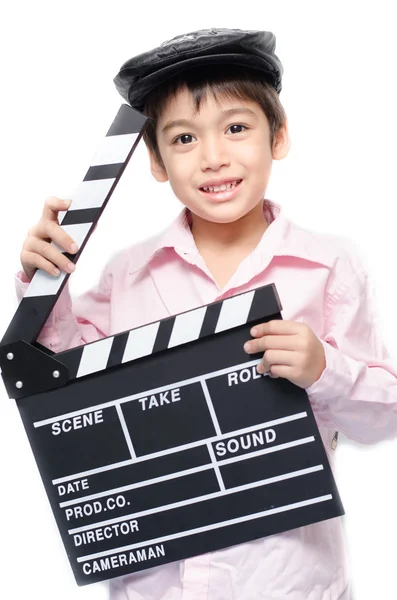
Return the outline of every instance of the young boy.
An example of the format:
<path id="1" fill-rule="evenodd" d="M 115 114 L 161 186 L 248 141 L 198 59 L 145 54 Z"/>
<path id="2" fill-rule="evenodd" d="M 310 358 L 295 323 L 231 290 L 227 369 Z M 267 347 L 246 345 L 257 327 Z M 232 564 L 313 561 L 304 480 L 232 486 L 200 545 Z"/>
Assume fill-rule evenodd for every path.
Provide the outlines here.
<path id="1" fill-rule="evenodd" d="M 349 239 L 310 232 L 289 222 L 279 205 L 264 198 L 273 161 L 286 157 L 290 145 L 286 117 L 280 101 L 282 65 L 274 53 L 276 39 L 271 32 L 213 29 L 189 33 L 125 62 L 114 82 L 122 95 L 132 106 L 150 116 L 144 137 L 149 153 L 151 172 L 158 182 L 168 181 L 184 208 L 177 219 L 162 233 L 117 253 L 108 261 L 97 286 L 73 302 L 66 285 L 41 334 L 39 342 L 57 352 L 275 282 L 283 307 L 283 320 L 256 326 L 246 352 L 264 352 L 259 371 L 282 377 L 307 390 L 329 459 L 333 465 L 336 430 L 361 443 L 372 443 L 397 436 L 397 373 L 377 331 L 367 272 Z M 203 599 L 268 600 L 278 598 L 297 600 L 348 600 L 351 594 L 342 518 L 336 518 L 109 581 L 112 600 Z M 40 222 L 30 230 L 21 253 L 22 270 L 17 274 L 17 292 L 20 300 L 37 267 L 53 274 L 54 265 L 67 271 L 67 259 L 48 239 L 70 253 L 72 241 L 57 223 L 57 212 L 66 209 L 59 198 L 48 198 Z"/>

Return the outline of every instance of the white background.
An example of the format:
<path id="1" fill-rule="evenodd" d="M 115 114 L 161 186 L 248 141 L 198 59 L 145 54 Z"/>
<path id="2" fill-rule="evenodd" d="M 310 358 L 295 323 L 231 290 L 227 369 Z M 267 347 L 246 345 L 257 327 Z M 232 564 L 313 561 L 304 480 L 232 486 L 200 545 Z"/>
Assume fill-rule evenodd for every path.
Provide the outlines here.
<path id="1" fill-rule="evenodd" d="M 46 195 L 66 197 L 80 182 L 101 139 L 109 127 L 122 101 L 111 82 L 122 63 L 132 56 L 145 51 L 178 34 L 202 28 L 217 27 L 271 30 L 277 35 L 277 53 L 284 66 L 283 88 L 280 97 L 289 118 L 292 147 L 288 158 L 274 162 L 272 178 L 266 196 L 281 204 L 289 217 L 305 228 L 349 236 L 357 243 L 370 268 L 386 345 L 397 364 L 395 256 L 397 252 L 395 164 L 396 110 L 397 101 L 395 59 L 397 48 L 392 2 L 270 2 L 218 3 L 211 1 L 157 4 L 116 1 L 25 2 L 10 2 L 1 12 L 0 62 L 1 78 L 0 144 L 2 177 L 0 212 L 1 296 L 0 333 L 5 331 L 16 309 L 13 276 L 20 267 L 19 254 L 28 229 L 39 219 Z M 14 403 L 0 387 L 0 596 L 9 599 L 103 600 L 108 596 L 106 583 L 77 588 Z M 365 447 L 342 438 L 337 449 L 336 478 L 346 513 L 345 521 L 353 574 L 355 600 L 391 599 L 396 597 L 396 481 L 397 440 Z M 107 258 L 119 248 L 162 230 L 182 208 L 166 182 L 160 186 L 150 175 L 146 151 L 142 142 L 119 184 L 70 281 L 72 294 L 78 294 L 94 284 Z"/>

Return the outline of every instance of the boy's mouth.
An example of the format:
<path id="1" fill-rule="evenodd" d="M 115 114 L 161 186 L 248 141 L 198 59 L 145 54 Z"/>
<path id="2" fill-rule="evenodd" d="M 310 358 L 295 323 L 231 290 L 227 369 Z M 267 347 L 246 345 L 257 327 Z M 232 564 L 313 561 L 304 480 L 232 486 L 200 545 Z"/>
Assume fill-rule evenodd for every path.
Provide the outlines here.
<path id="1" fill-rule="evenodd" d="M 227 191 L 232 189 L 236 187 L 241 183 L 242 179 L 238 179 L 236 180 L 227 182 L 227 183 L 217 186 L 208 186 L 200 187 L 199 189 L 204 192 L 207 193 L 218 193 Z"/>

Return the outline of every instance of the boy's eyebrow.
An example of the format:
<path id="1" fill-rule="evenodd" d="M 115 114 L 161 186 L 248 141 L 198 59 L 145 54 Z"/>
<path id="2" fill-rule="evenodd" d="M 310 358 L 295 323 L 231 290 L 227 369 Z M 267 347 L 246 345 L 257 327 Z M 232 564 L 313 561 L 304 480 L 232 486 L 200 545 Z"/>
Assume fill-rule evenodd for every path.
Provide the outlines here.
<path id="1" fill-rule="evenodd" d="M 238 107 L 222 111 L 222 116 L 220 121 L 226 118 L 235 114 L 245 114 L 256 117 L 256 113 L 248 107 Z M 178 119 L 168 123 L 162 128 L 161 133 L 163 134 L 172 128 L 179 126 L 190 126 L 194 123 L 186 119 Z"/>

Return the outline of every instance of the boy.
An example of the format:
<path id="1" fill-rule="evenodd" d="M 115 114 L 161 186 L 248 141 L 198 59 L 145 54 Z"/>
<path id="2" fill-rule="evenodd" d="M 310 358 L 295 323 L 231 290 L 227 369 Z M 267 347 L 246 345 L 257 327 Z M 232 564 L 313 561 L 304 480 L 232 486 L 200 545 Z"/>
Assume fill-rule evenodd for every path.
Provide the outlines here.
<path id="1" fill-rule="evenodd" d="M 117 253 L 106 265 L 98 285 L 73 303 L 66 285 L 38 341 L 57 352 L 274 282 L 283 305 L 283 320 L 257 326 L 246 352 L 265 352 L 259 370 L 275 377 L 284 377 L 307 391 L 332 466 L 335 430 L 361 442 L 371 443 L 397 436 L 397 375 L 376 328 L 366 270 L 347 238 L 309 232 L 290 223 L 277 204 L 264 199 L 273 161 L 286 157 L 290 146 L 286 116 L 279 101 L 282 67 L 274 53 L 275 37 L 270 32 L 212 29 L 183 35 L 126 62 L 114 82 L 122 95 L 132 106 L 150 116 L 145 134 L 152 174 L 160 183 L 168 180 L 175 194 L 185 207 L 179 216 L 162 234 Z M 346 600 L 351 596 L 342 520 L 337 518 L 109 581 L 112 599 L 148 599 L 269 600 L 275 598 L 322 600 Z M 48 242 L 48 238 L 69 252 L 72 241 L 57 223 L 57 211 L 66 209 L 58 198 L 49 198 L 39 223 L 30 230 L 21 254 L 22 269 L 17 278 L 19 299 L 37 267 L 52 273 L 55 265 L 66 270 L 67 258 Z"/>

